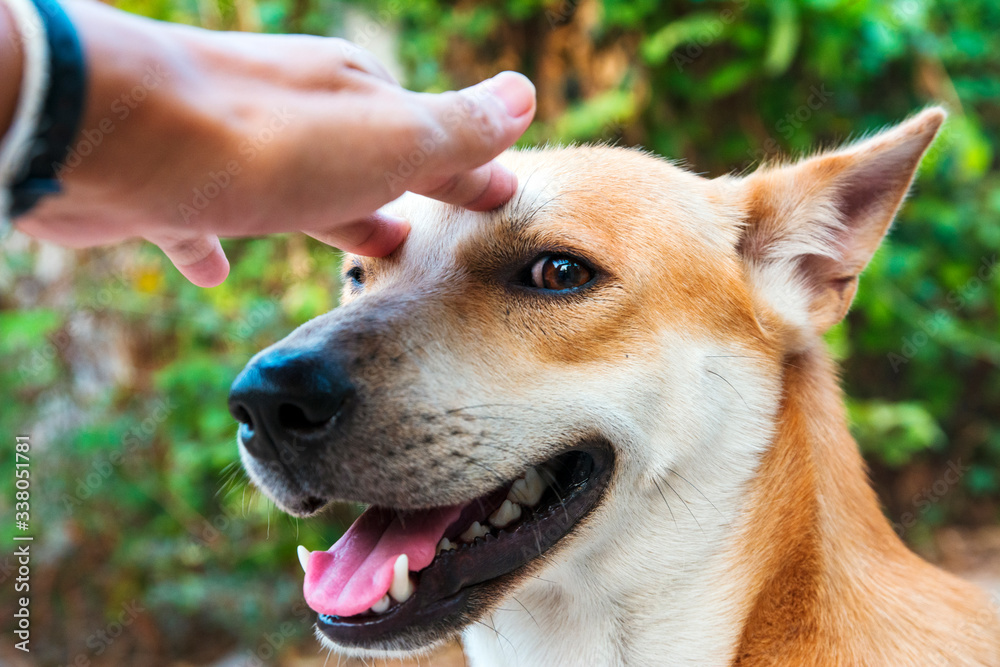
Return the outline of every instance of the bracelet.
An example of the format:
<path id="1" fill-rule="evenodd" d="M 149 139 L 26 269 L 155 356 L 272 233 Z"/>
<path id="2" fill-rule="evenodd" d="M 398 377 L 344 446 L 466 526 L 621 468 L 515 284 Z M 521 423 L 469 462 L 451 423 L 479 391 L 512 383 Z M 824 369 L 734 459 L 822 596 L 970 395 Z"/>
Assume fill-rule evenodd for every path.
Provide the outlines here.
<path id="1" fill-rule="evenodd" d="M 4 0 L 12 10 L 24 49 L 25 69 L 14 121 L 0 148 L 0 233 L 3 226 L 9 227 L 9 220 L 30 210 L 42 197 L 59 192 L 58 172 L 67 155 L 81 123 L 85 100 L 86 74 L 82 47 L 72 23 L 56 0 Z"/>

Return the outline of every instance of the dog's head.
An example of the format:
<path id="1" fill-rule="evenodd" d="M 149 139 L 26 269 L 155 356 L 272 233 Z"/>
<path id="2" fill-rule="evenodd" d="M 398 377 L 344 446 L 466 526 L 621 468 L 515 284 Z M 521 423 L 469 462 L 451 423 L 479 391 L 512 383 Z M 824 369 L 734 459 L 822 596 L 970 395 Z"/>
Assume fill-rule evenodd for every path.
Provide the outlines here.
<path id="1" fill-rule="evenodd" d="M 601 147 L 512 152 L 502 158 L 521 178 L 518 196 L 496 212 L 473 213 L 407 194 L 391 210 L 412 222 L 412 233 L 400 249 L 386 258 L 346 257 L 341 307 L 304 325 L 254 358 L 234 384 L 230 404 L 240 426 L 240 453 L 252 479 L 288 513 L 309 515 L 335 499 L 372 506 L 333 549 L 308 555 L 305 597 L 320 614 L 318 631 L 340 646 L 364 652 L 420 650 L 476 622 L 543 568 L 620 558 L 627 530 L 660 531 L 689 519 L 646 509 L 670 490 L 660 483 L 679 478 L 712 504 L 725 525 L 739 509 L 740 491 L 769 441 L 781 390 L 782 364 L 788 354 L 818 343 L 820 334 L 844 315 L 865 266 L 903 198 L 918 162 L 944 117 L 930 109 L 906 124 L 857 145 L 788 166 L 765 168 L 747 177 L 707 180 L 640 151 Z M 702 535 L 723 539 L 703 520 Z"/>

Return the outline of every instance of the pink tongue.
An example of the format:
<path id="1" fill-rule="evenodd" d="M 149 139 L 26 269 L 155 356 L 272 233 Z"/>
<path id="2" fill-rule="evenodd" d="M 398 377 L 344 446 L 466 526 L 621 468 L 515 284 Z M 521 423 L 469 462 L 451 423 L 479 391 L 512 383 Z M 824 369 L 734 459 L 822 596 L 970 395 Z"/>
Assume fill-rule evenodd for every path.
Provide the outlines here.
<path id="1" fill-rule="evenodd" d="M 365 511 L 334 546 L 325 552 L 320 551 L 312 552 L 307 564 L 304 588 L 305 600 L 312 609 L 320 613 L 338 616 L 352 616 L 365 611 L 387 594 L 393 578 L 393 565 L 402 553 L 408 556 L 410 571 L 418 571 L 428 566 L 434 558 L 437 545 L 448 527 L 458 519 L 462 511 L 462 506 L 452 506 L 408 514 L 402 520 L 393 512 L 375 508 Z"/>

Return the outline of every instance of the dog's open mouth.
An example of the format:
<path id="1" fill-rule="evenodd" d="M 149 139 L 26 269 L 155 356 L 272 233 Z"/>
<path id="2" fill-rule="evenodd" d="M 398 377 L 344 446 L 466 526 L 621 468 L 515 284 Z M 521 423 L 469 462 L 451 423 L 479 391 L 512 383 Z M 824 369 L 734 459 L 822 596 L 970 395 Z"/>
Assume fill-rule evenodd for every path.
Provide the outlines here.
<path id="1" fill-rule="evenodd" d="M 482 589 L 506 585 L 516 572 L 558 542 L 597 504 L 609 482 L 613 457 L 609 447 L 589 446 L 568 451 L 528 470 L 517 479 L 463 505 L 404 512 L 374 506 L 365 511 L 330 550 L 302 555 L 306 572 L 304 592 L 308 605 L 319 613 L 318 630 L 339 645 L 361 648 L 383 647 L 402 632 L 413 627 L 453 626 L 468 616 L 468 599 Z"/>

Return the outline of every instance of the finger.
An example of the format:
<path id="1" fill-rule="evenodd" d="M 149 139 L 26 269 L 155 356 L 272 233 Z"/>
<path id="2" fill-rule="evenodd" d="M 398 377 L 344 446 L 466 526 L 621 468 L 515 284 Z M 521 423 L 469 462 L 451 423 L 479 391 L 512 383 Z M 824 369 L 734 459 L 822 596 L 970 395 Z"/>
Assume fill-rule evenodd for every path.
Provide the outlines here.
<path id="1" fill-rule="evenodd" d="M 535 88 L 526 77 L 514 72 L 503 72 L 493 78 L 459 92 L 423 97 L 423 101 L 429 105 L 437 123 L 431 134 L 432 146 L 421 147 L 428 158 L 410 179 L 409 189 L 457 205 L 482 207 L 485 202 L 497 205 L 512 196 L 516 181 L 511 173 L 500 165 L 492 165 L 489 170 L 479 169 L 514 143 L 528 127 L 534 115 L 535 105 Z"/>
<path id="2" fill-rule="evenodd" d="M 406 220 L 378 211 L 365 218 L 328 230 L 306 230 L 308 235 L 324 243 L 352 253 L 374 257 L 382 257 L 391 253 L 401 244 L 408 234 L 410 226 Z"/>
<path id="3" fill-rule="evenodd" d="M 399 82 L 393 74 L 369 51 L 351 42 L 344 40 L 339 40 L 344 51 L 345 58 L 349 65 L 366 72 L 391 84 L 399 85 Z"/>
<path id="4" fill-rule="evenodd" d="M 494 160 L 475 169 L 452 176 L 441 186 L 425 190 L 415 189 L 416 193 L 476 211 L 486 211 L 495 209 L 508 201 L 515 194 L 517 186 L 517 176 Z"/>
<path id="5" fill-rule="evenodd" d="M 200 287 L 214 287 L 223 282 L 228 275 L 230 266 L 217 236 L 200 237 L 176 239 L 150 238 L 149 240 L 159 246 L 174 265 L 189 281 Z"/>

